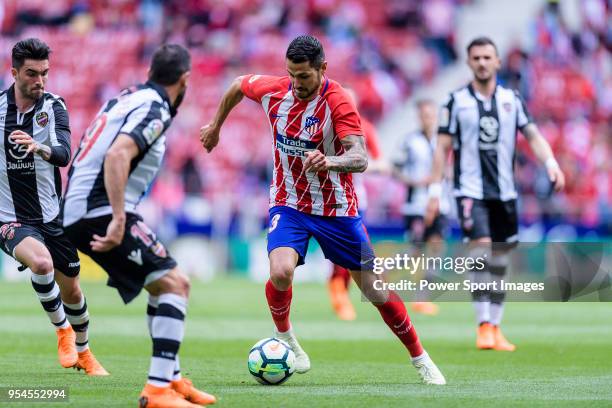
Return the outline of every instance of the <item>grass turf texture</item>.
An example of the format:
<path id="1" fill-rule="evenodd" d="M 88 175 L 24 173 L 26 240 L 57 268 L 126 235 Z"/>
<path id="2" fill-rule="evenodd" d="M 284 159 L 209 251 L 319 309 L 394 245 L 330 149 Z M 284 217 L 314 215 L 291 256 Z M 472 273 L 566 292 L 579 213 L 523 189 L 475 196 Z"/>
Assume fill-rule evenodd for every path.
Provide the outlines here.
<path id="1" fill-rule="evenodd" d="M 470 303 L 442 303 L 437 317 L 412 316 L 424 345 L 446 376 L 449 385 L 438 387 L 420 385 L 405 350 L 386 327 L 373 307 L 360 301 L 354 285 L 352 291 L 359 318 L 354 322 L 340 322 L 333 317 L 324 285 L 300 284 L 294 288 L 292 319 L 302 344 L 311 357 L 312 371 L 303 375 L 296 374 L 279 387 L 258 385 L 247 371 L 247 352 L 256 341 L 272 335 L 272 325 L 265 301 L 263 285 L 240 280 L 221 279 L 208 284 L 194 284 L 187 318 L 186 337 L 180 352 L 183 373 L 201 387 L 219 398 L 218 407 L 285 407 L 486 406 L 612 406 L 612 400 L 612 323 L 612 304 L 594 303 L 512 303 L 507 307 L 504 326 L 507 337 L 518 345 L 518 352 L 508 353 L 474 350 L 475 327 Z M 147 375 L 151 345 L 146 328 L 144 295 L 125 307 L 114 290 L 101 284 L 83 283 L 91 316 L 90 344 L 97 357 L 112 374 L 108 378 L 90 378 L 73 370 L 60 368 L 56 354 L 55 335 L 29 284 L 3 282 L 0 286 L 0 387 L 69 387 L 69 403 L 16 403 L 15 407 L 134 407 Z"/>

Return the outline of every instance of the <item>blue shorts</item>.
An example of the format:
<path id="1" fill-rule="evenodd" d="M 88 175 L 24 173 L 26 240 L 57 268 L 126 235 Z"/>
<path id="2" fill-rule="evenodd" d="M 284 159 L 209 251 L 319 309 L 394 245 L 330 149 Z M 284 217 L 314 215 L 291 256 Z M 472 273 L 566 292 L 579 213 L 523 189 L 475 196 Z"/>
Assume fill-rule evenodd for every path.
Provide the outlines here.
<path id="1" fill-rule="evenodd" d="M 298 266 L 304 263 L 310 237 L 314 237 L 319 244 L 326 258 L 335 264 L 354 271 L 371 269 L 373 264 L 374 252 L 366 229 L 360 216 L 354 217 L 337 217 L 306 214 L 287 206 L 276 206 L 269 209 L 270 223 L 268 231 L 268 242 L 267 246 L 268 254 L 277 247 L 291 247 L 299 254 Z"/>

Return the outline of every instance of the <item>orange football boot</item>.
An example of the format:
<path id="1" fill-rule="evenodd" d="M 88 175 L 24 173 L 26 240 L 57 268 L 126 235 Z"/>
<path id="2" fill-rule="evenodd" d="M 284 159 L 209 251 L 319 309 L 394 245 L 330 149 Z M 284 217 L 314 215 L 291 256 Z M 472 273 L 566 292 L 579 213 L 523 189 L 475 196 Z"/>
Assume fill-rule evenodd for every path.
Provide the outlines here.
<path id="1" fill-rule="evenodd" d="M 489 349 L 493 349 L 495 345 L 494 330 L 493 326 L 489 323 L 483 323 L 478 327 L 476 344 L 477 348 L 482 350 Z"/>
<path id="2" fill-rule="evenodd" d="M 212 395 L 205 392 L 201 391 L 194 387 L 192 381 L 186 378 L 182 378 L 182 379 L 171 382 L 171 386 L 173 390 L 180 394 L 188 401 L 195 404 L 204 405 L 210 405 L 216 403 L 216 398 Z"/>
<path id="3" fill-rule="evenodd" d="M 91 351 L 89 349 L 78 353 L 78 361 L 75 367 L 79 370 L 83 369 L 90 376 L 106 376 L 110 375 L 104 368 L 97 360 Z"/>
<path id="4" fill-rule="evenodd" d="M 411 304 L 411 308 L 414 312 L 432 316 L 437 315 L 439 310 L 439 307 L 435 304 L 431 302 L 412 302 Z"/>
<path id="5" fill-rule="evenodd" d="M 351 321 L 356 319 L 356 313 L 354 308 L 348 295 L 348 291 L 345 285 L 344 280 L 340 277 L 333 278 L 329 281 L 328 286 L 332 306 L 338 318 L 341 320 Z"/>
<path id="6" fill-rule="evenodd" d="M 78 357 L 75 344 L 76 338 L 76 334 L 71 326 L 63 329 L 59 327 L 56 331 L 58 339 L 58 355 L 60 363 L 63 367 L 67 368 L 74 367 L 77 363 Z"/>
<path id="7" fill-rule="evenodd" d="M 170 387 L 157 387 L 147 383 L 140 395 L 138 402 L 138 408 L 198 408 L 201 406 L 188 401 L 180 394 Z"/>
<path id="8" fill-rule="evenodd" d="M 512 352 L 516 350 L 516 346 L 508 341 L 503 334 L 498 326 L 494 326 L 493 330 L 494 340 L 494 350 L 501 351 L 508 351 Z"/>

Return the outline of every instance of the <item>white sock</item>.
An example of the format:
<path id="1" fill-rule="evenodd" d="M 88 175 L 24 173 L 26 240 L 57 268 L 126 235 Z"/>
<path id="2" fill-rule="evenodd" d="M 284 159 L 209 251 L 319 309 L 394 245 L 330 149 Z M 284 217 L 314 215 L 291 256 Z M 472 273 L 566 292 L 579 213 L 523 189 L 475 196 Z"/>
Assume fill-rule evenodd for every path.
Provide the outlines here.
<path id="1" fill-rule="evenodd" d="M 74 330 L 76 335 L 76 346 L 77 352 L 82 352 L 88 349 L 88 334 L 89 316 L 86 302 L 84 296 L 82 296 L 79 302 L 75 304 L 68 304 L 64 303 L 64 309 L 67 318 Z"/>
<path id="2" fill-rule="evenodd" d="M 502 323 L 501 322 L 503 316 L 504 308 L 504 304 L 502 303 L 491 303 L 490 308 L 490 321 L 492 325 L 498 326 Z"/>
<path id="3" fill-rule="evenodd" d="M 473 304 L 475 309 L 476 315 L 477 323 L 480 324 L 484 322 L 490 322 L 491 318 L 490 309 L 490 305 L 491 305 L 489 301 L 474 301 Z"/>
<path id="4" fill-rule="evenodd" d="M 158 387 L 167 387 L 174 376 L 175 369 L 177 362 L 176 358 L 182 341 L 184 336 L 184 321 L 187 304 L 187 299 L 175 294 L 163 294 L 159 296 L 159 301 L 156 313 L 151 322 L 151 335 L 153 343 L 153 352 L 148 379 L 148 383 Z"/>
<path id="5" fill-rule="evenodd" d="M 177 355 L 175 359 L 175 363 L 172 381 L 177 381 L 182 379 L 180 368 L 179 356 Z"/>
<path id="6" fill-rule="evenodd" d="M 64 329 L 70 327 L 70 325 L 66 318 L 66 316 L 61 301 L 59 288 L 54 279 L 54 272 L 49 273 L 44 275 L 40 275 L 32 273 L 31 278 L 32 285 L 38 297 L 52 324 L 58 328 Z"/>
<path id="7" fill-rule="evenodd" d="M 147 308 L 147 319 L 148 329 L 151 336 L 151 332 L 153 317 L 155 316 L 159 302 L 159 297 L 149 295 L 148 303 Z M 180 370 L 180 364 L 178 354 L 175 359 L 175 364 L 172 381 L 176 381 L 182 378 Z"/>

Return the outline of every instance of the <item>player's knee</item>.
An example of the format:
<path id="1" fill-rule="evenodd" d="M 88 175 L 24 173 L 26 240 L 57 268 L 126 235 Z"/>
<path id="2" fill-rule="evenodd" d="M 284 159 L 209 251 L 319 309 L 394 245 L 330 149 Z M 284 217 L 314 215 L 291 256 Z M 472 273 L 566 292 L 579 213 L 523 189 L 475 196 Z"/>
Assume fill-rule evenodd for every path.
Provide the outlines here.
<path id="1" fill-rule="evenodd" d="M 31 269 L 32 273 L 39 275 L 43 275 L 48 274 L 53 272 L 53 263 L 51 258 L 47 256 L 37 256 L 29 263 L 28 267 Z"/>
<path id="2" fill-rule="evenodd" d="M 484 242 L 473 246 L 469 248 L 468 253 L 468 257 L 474 260 L 479 260 L 483 262 L 488 262 L 491 257 L 491 251 L 490 244 Z"/>
<path id="3" fill-rule="evenodd" d="M 185 297 L 189 297 L 190 285 L 190 278 L 175 268 L 171 270 L 160 278 L 146 285 L 145 288 L 152 296 L 158 296 L 165 293 L 173 293 Z"/>
<path id="4" fill-rule="evenodd" d="M 275 287 L 282 289 L 288 288 L 291 285 L 294 271 L 294 266 L 288 262 L 275 262 L 271 264 L 270 273 L 270 277 Z"/>
<path id="5" fill-rule="evenodd" d="M 500 253 L 494 253 L 488 263 L 489 267 L 489 270 L 492 275 L 504 276 L 507 268 L 510 262 L 509 254 L 504 253 L 498 254 Z"/>
<path id="6" fill-rule="evenodd" d="M 169 274 L 164 277 L 164 287 L 165 291 L 178 294 L 185 297 L 189 297 L 190 287 L 191 286 L 189 277 L 177 269 L 173 269 Z"/>
<path id="7" fill-rule="evenodd" d="M 179 272 L 178 275 L 178 280 L 177 285 L 180 291 L 183 295 L 183 296 L 188 297 L 190 292 L 191 286 L 191 282 L 189 277 L 183 273 Z"/>

